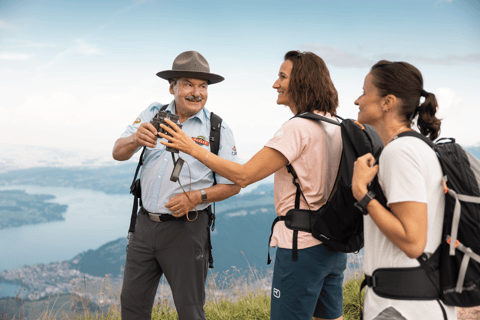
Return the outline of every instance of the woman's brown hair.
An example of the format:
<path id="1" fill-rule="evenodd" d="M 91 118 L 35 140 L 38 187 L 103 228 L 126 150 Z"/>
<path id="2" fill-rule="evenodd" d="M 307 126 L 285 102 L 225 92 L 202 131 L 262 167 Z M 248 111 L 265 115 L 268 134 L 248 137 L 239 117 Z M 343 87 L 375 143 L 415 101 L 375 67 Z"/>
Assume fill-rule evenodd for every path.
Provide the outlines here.
<path id="1" fill-rule="evenodd" d="M 404 122 L 411 128 L 413 121 L 418 113 L 417 126 L 422 134 L 434 141 L 439 135 L 441 124 L 441 120 L 435 116 L 438 106 L 435 94 L 424 91 L 423 86 L 423 78 L 419 70 L 411 64 L 404 62 L 393 62 L 381 60 L 372 67 L 371 72 L 374 78 L 373 83 L 378 90 L 381 98 L 391 94 L 403 101 L 400 110 L 400 115 L 404 118 Z M 425 100 L 421 105 L 420 102 L 421 95 L 425 97 Z"/>
<path id="2" fill-rule="evenodd" d="M 332 117 L 336 115 L 336 109 L 338 105 L 338 93 L 334 86 L 325 63 L 319 56 L 311 52 L 290 51 L 285 54 L 284 60 L 290 60 L 293 64 L 288 90 L 291 98 L 296 108 L 296 113 L 311 112 L 315 110 L 331 113 Z"/>

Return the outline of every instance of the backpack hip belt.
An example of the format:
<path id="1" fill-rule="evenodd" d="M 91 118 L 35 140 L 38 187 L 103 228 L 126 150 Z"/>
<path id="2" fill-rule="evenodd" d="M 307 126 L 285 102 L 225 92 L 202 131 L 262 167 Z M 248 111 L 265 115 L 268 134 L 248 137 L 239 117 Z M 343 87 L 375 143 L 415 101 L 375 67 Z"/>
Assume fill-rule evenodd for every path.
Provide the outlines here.
<path id="1" fill-rule="evenodd" d="M 378 296 L 389 299 L 404 300 L 434 300 L 439 299 L 440 295 L 436 287 L 427 275 L 421 266 L 417 267 L 403 268 L 380 268 L 375 270 L 371 276 L 365 275 L 365 278 L 361 285 L 361 289 L 366 286 L 371 287 Z"/>

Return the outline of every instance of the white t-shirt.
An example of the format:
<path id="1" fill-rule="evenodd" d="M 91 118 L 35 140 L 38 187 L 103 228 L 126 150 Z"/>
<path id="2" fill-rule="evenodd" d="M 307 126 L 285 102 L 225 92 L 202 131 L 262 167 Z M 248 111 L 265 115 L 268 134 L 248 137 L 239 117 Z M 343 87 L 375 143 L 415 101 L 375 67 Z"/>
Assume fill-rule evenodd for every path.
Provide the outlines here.
<path id="1" fill-rule="evenodd" d="M 440 244 L 444 211 L 445 196 L 442 186 L 442 171 L 437 156 L 426 143 L 415 137 L 402 137 L 391 142 L 384 149 L 380 157 L 379 182 L 387 199 L 387 204 L 409 201 L 427 203 L 427 210 L 428 222 L 426 246 L 424 252 L 433 253 Z M 410 258 L 384 235 L 368 214 L 364 219 L 365 236 L 364 271 L 366 275 L 372 275 L 373 271 L 379 268 L 391 268 L 416 267 L 420 265 L 418 261 Z M 408 320 L 430 320 L 443 319 L 441 309 L 436 300 L 428 301 L 397 300 L 383 298 L 376 295 L 371 288 L 367 287 L 365 300 L 364 315 L 365 320 L 373 319 L 386 308 L 393 307 Z M 445 306 L 449 320 L 457 319 L 455 307 Z"/>

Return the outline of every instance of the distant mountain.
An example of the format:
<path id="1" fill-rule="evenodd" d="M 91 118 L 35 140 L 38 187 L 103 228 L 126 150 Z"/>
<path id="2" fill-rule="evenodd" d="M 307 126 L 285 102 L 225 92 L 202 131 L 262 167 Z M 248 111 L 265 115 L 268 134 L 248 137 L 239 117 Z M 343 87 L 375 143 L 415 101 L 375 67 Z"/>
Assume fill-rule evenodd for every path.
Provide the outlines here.
<path id="1" fill-rule="evenodd" d="M 63 215 L 61 215 L 67 211 L 67 205 L 63 205 L 49 202 L 45 202 L 54 198 L 52 195 L 33 195 L 27 194 L 22 190 L 6 190 L 4 191 L 0 191 L 0 229 L 16 227 L 23 225 L 41 223 L 60 220 L 64 220 Z"/>
<path id="2" fill-rule="evenodd" d="M 0 186 L 23 185 L 36 185 L 45 186 L 68 187 L 84 189 L 89 189 L 102 191 L 108 194 L 129 194 L 130 187 L 137 163 L 132 162 L 115 164 L 101 167 L 84 167 L 86 166 L 65 168 L 61 167 L 42 167 L 14 170 L 0 174 Z"/>
<path id="3" fill-rule="evenodd" d="M 480 146 L 474 146 L 476 147 L 471 147 L 465 148 L 465 149 L 478 159 L 480 159 Z"/>
<path id="4" fill-rule="evenodd" d="M 82 149 L 68 150 L 61 148 L 21 145 L 16 145 L 0 143 L 1 156 L 0 159 L 0 172 L 6 172 L 14 170 L 36 167 L 78 167 L 80 166 L 95 167 L 106 165 L 114 165 L 115 163 L 111 155 L 111 150 L 94 150 L 90 149 L 86 150 Z"/>

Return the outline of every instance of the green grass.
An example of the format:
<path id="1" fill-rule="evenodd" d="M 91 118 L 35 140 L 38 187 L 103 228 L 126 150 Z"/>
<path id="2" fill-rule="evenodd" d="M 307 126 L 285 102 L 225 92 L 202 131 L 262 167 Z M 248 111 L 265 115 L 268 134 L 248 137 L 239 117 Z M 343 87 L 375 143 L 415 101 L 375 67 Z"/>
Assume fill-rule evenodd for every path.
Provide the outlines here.
<path id="1" fill-rule="evenodd" d="M 241 271 L 234 268 L 233 272 L 227 272 L 223 275 L 213 274 L 206 287 L 207 301 L 205 307 L 207 319 L 212 320 L 268 320 L 270 316 L 270 293 L 271 277 L 264 275 L 260 276 L 255 270 Z M 120 287 L 116 284 L 111 283 L 107 276 L 95 292 L 86 282 L 78 286 L 76 293 L 70 297 L 71 301 L 64 301 L 66 295 L 62 295 L 61 299 L 54 295 L 48 303 L 43 302 L 44 310 L 35 309 L 30 304 L 35 302 L 29 300 L 24 303 L 17 300 L 16 304 L 8 308 L 16 308 L 15 312 L 0 313 L 0 320 L 9 320 L 23 318 L 29 320 L 73 319 L 78 320 L 121 320 L 119 301 Z M 353 274 L 344 286 L 343 316 L 345 320 L 355 320 L 360 319 L 361 307 L 363 303 L 363 292 L 362 296 L 362 302 L 359 301 L 359 288 L 364 276 L 358 273 L 358 264 L 353 263 L 356 270 L 348 270 L 347 274 Z M 159 285 L 160 290 L 152 312 L 152 320 L 177 320 L 178 316 L 172 302 L 171 292 L 167 283 L 163 279 Z M 85 297 L 91 296 L 105 297 L 104 301 L 114 301 L 108 304 L 96 301 L 99 306 L 96 310 L 105 310 L 103 311 L 92 311 L 92 303 Z M 16 313 L 16 318 L 11 316 Z"/>

